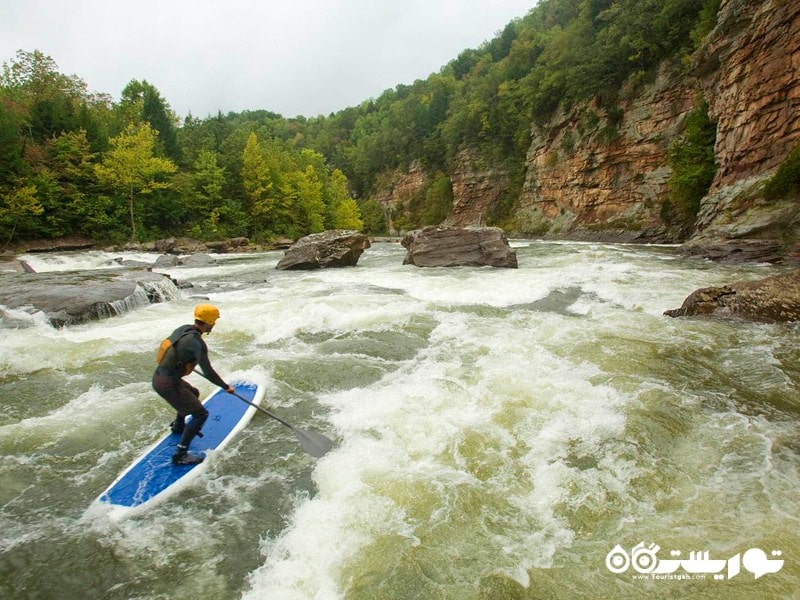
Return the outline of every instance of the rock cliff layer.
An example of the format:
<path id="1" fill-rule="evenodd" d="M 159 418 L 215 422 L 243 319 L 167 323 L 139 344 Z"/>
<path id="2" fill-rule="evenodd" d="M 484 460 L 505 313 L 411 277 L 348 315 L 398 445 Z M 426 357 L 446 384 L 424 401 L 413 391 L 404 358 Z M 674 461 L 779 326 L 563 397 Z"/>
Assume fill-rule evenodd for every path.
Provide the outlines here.
<path id="1" fill-rule="evenodd" d="M 591 104 L 569 114 L 561 114 L 544 128 L 534 128 L 527 160 L 527 176 L 518 205 L 516 220 L 523 232 L 566 234 L 577 231 L 595 232 L 630 232 L 634 235 L 659 223 L 658 216 L 669 173 L 665 158 L 669 143 L 679 133 L 682 119 L 693 107 L 695 91 L 670 75 L 664 68 L 654 85 L 633 100 L 624 102 L 612 113 Z"/>
<path id="2" fill-rule="evenodd" d="M 722 0 L 715 28 L 693 57 L 690 73 L 680 64 L 663 64 L 655 83 L 634 94 L 623 90 L 617 107 L 603 108 L 591 103 L 559 114 L 543 127 L 534 127 L 525 167 L 525 179 L 511 218 L 516 233 L 672 241 L 682 241 L 684 233 L 665 226 L 660 217 L 671 171 L 666 160 L 669 146 L 682 132 L 685 118 L 703 96 L 709 106 L 709 116 L 718 123 L 715 156 L 719 167 L 708 196 L 702 202 L 693 237 L 694 247 L 743 239 L 773 240 L 776 252 L 785 254 L 799 238 L 794 206 L 769 204 L 759 198 L 759 187 L 800 141 L 800 2 L 781 0 Z M 452 221 L 460 226 L 485 224 L 493 206 L 509 193 L 508 174 L 467 148 L 456 157 L 451 174 L 454 196 Z M 425 175 L 417 164 L 405 175 L 396 175 L 379 199 L 387 207 L 424 185 Z"/>
<path id="3" fill-rule="evenodd" d="M 800 139 L 800 38 L 800 3 L 786 0 L 728 0 L 722 2 L 718 16 L 717 26 L 693 58 L 701 86 L 709 103 L 710 115 L 717 123 L 717 139 L 715 153 L 719 169 L 710 191 L 714 192 L 755 176 L 763 175 L 776 167 Z"/>

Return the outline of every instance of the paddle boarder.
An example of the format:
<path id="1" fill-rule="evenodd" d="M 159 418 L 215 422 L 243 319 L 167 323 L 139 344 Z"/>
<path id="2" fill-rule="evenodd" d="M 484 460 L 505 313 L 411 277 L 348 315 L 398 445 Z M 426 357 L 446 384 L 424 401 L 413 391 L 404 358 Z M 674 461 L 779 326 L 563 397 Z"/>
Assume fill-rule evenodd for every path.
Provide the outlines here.
<path id="1" fill-rule="evenodd" d="M 192 372 L 195 367 L 199 367 L 206 378 L 229 393 L 234 393 L 234 389 L 217 374 L 210 364 L 207 346 L 201 336 L 211 332 L 220 315 L 218 308 L 210 304 L 198 304 L 194 310 L 194 323 L 178 327 L 161 345 L 158 355 L 158 365 L 153 376 L 152 385 L 155 391 L 176 410 L 176 418 L 171 424 L 172 432 L 182 435 L 172 459 L 173 463 L 179 465 L 197 464 L 204 460 L 204 455 L 188 452 L 189 446 L 194 437 L 199 434 L 209 414 L 199 399 L 199 391 L 182 378 Z M 184 421 L 188 415 L 192 417 L 188 424 Z"/>

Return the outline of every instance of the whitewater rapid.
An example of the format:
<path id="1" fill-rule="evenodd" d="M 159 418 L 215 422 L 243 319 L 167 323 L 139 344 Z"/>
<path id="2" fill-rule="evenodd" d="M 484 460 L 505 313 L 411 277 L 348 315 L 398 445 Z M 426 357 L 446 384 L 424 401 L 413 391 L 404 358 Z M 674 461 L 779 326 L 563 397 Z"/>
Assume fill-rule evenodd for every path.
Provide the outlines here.
<path id="1" fill-rule="evenodd" d="M 262 599 L 638 597 L 787 597 L 800 583 L 797 556 L 800 468 L 797 326 L 665 318 L 693 289 L 772 274 L 765 265 L 727 266 L 681 259 L 673 247 L 517 241 L 519 269 L 423 269 L 402 265 L 403 250 L 396 243 L 373 244 L 353 269 L 279 273 L 274 268 L 282 253 L 225 256 L 217 266 L 168 269 L 170 276 L 195 284 L 178 300 L 141 308 L 101 322 L 54 330 L 33 314 L 28 329 L 2 330 L 0 391 L 8 408 L 0 423 L 3 480 L 0 549 L 0 588 L 19 597 L 46 597 L 57 576 L 89 561 L 93 573 L 69 575 L 61 590 L 89 590 L 104 598 L 194 597 Z M 335 449 L 318 462 L 304 454 L 289 431 L 267 418 L 256 418 L 190 490 L 144 516 L 116 525 L 84 518 L 82 509 L 169 423 L 169 412 L 148 386 L 157 341 L 187 319 L 200 298 L 219 305 L 222 316 L 208 342 L 214 366 L 223 376 L 256 379 L 267 386 L 267 405 L 297 425 L 333 437 Z M 782 571 L 755 578 L 661 582 L 611 572 L 604 561 L 616 544 L 629 549 L 639 542 L 658 543 L 663 559 L 672 551 L 708 550 L 725 558 L 753 547 L 782 551 L 788 560 Z M 112 254 L 80 254 L 25 257 L 37 271 L 111 267 Z"/>

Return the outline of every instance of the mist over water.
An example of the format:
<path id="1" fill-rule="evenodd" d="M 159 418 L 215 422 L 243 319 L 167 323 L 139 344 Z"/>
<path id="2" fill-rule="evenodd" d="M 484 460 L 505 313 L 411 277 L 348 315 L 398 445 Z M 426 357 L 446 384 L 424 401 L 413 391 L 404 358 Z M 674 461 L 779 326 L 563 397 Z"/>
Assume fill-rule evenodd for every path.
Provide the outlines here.
<path id="1" fill-rule="evenodd" d="M 767 276 L 774 271 L 764 266 L 726 266 L 680 259 L 674 248 L 522 241 L 515 244 L 520 269 L 421 269 L 403 265 L 400 245 L 375 243 L 352 269 L 281 273 L 273 268 L 283 253 L 225 255 L 218 266 L 167 269 L 174 278 L 195 283 L 178 300 L 134 309 L 104 321 L 55 330 L 34 314 L 25 329 L 0 329 L 0 596 L 18 598 L 459 598 L 791 597 L 800 586 L 800 495 L 798 327 L 662 317 L 696 288 Z M 208 471 L 191 488 L 140 517 L 116 524 L 83 512 L 128 463 L 164 432 L 173 414 L 149 387 L 157 344 L 177 326 L 190 321 L 192 308 L 202 297 L 221 307 L 222 317 L 208 339 L 213 366 L 227 379 L 254 379 L 267 385 L 266 405 L 298 427 L 325 433 L 335 441 L 334 450 L 318 461 L 304 454 L 290 431 L 260 413 L 224 451 L 211 457 Z M 749 571 L 725 581 L 636 579 L 637 572 L 611 573 L 605 559 L 617 544 L 629 551 L 640 542 L 660 545 L 658 559 L 702 550 L 721 560 L 753 548 L 782 551 L 783 569 L 756 579 Z M 114 268 L 109 253 L 26 256 L 36 271 Z M 206 395 L 213 387 L 194 375 L 190 380 Z M 125 255 L 150 262 L 156 256 Z"/>

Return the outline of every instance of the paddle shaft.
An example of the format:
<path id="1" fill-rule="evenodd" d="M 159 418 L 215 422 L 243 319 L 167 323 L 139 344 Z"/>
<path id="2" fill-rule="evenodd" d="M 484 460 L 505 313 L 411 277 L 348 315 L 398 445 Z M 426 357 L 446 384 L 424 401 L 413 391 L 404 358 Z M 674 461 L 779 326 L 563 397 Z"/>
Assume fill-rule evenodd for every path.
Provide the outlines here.
<path id="1" fill-rule="evenodd" d="M 234 391 L 232 394 L 240 400 L 271 417 L 293 431 L 303 447 L 310 454 L 318 458 L 322 456 L 330 450 L 332 446 L 332 442 L 327 438 L 321 434 L 310 432 L 297 428 L 280 417 L 250 401 Z M 203 373 L 195 369 L 193 372 L 210 381 Z"/>
<path id="2" fill-rule="evenodd" d="M 266 414 L 279 422 L 289 428 L 293 430 L 296 428 L 287 422 L 280 417 L 261 407 L 248 400 L 236 392 L 235 391 L 231 394 L 235 396 L 239 399 L 260 411 Z"/>

